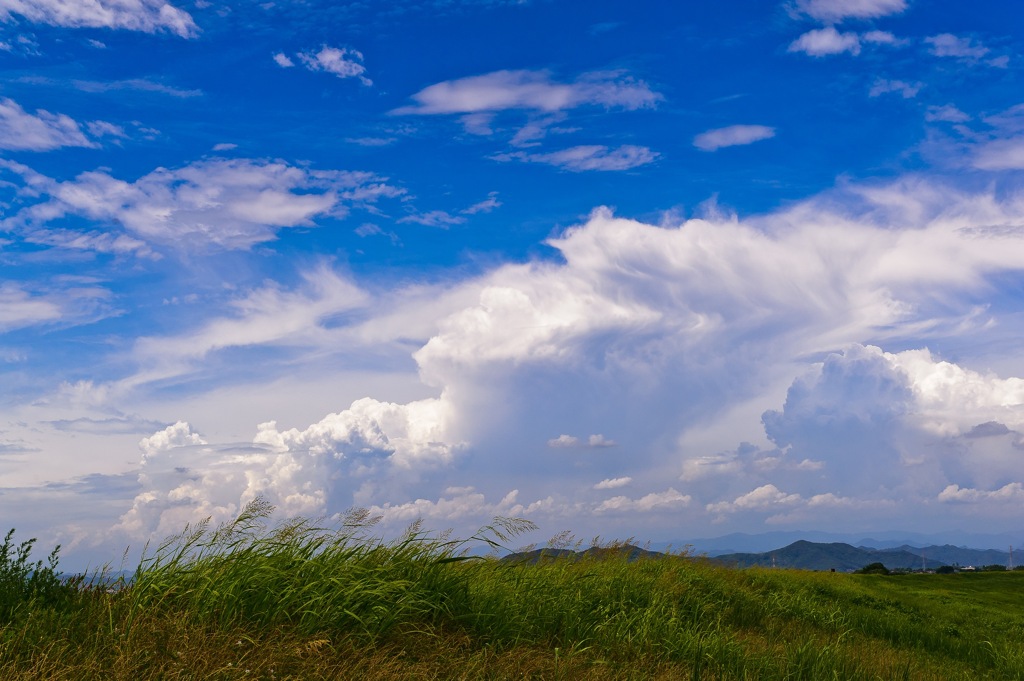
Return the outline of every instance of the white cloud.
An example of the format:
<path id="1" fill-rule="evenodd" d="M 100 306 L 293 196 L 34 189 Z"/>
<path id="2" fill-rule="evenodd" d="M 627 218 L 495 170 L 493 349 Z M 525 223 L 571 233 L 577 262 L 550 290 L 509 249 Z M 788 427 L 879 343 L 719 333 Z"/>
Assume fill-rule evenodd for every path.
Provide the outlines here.
<path id="1" fill-rule="evenodd" d="M 63 114 L 54 114 L 44 110 L 37 110 L 35 115 L 29 114 L 16 102 L 8 98 L 2 98 L 0 102 L 0 149 L 15 150 L 46 151 L 64 147 L 79 147 L 96 148 L 96 144 L 88 139 L 74 120 Z"/>
<path id="2" fill-rule="evenodd" d="M 758 511 L 773 510 L 780 506 L 787 507 L 795 505 L 802 501 L 801 495 L 782 492 L 774 484 L 766 484 L 736 498 L 730 502 L 726 501 L 708 504 L 707 509 L 709 513 L 731 513 L 750 510 Z"/>
<path id="3" fill-rule="evenodd" d="M 273 59 L 280 67 L 285 68 L 290 68 L 295 66 L 294 62 L 285 54 L 280 52 L 273 55 Z"/>
<path id="4" fill-rule="evenodd" d="M 944 122 L 961 123 L 971 120 L 971 116 L 963 112 L 953 105 L 945 105 L 941 106 L 929 106 L 924 119 L 929 122 L 933 122 L 940 121 Z"/>
<path id="5" fill-rule="evenodd" d="M 402 218 L 396 221 L 402 223 L 414 223 L 432 227 L 446 228 L 452 225 L 461 224 L 466 222 L 466 218 L 459 216 L 454 216 L 445 211 L 439 210 L 434 210 L 424 213 L 416 213 Z"/>
<path id="6" fill-rule="evenodd" d="M 118 138 L 127 138 L 128 136 L 123 127 L 109 122 L 96 120 L 85 123 L 90 135 L 97 138 L 106 136 Z"/>
<path id="7" fill-rule="evenodd" d="M 212 151 L 230 151 L 236 149 L 239 145 L 232 143 L 218 143 L 213 146 Z"/>
<path id="8" fill-rule="evenodd" d="M 638 81 L 619 72 L 595 72 L 584 74 L 571 83 L 560 83 L 552 80 L 551 74 L 544 71 L 498 71 L 487 74 L 438 83 L 425 88 L 412 96 L 416 104 L 393 110 L 394 114 L 469 114 L 518 109 L 546 112 L 563 111 L 586 105 L 633 110 L 653 107 L 662 99 L 661 95 L 652 91 L 643 81 Z"/>
<path id="9" fill-rule="evenodd" d="M 86 92 L 104 92 L 125 90 L 156 93 L 184 99 L 201 96 L 203 91 L 196 89 L 186 89 L 178 88 L 147 79 L 127 79 L 114 81 L 92 81 L 76 80 L 72 81 L 72 86 L 79 90 Z"/>
<path id="10" fill-rule="evenodd" d="M 925 42 L 930 43 L 932 55 L 942 57 L 952 57 L 970 61 L 976 61 L 985 55 L 989 53 L 989 49 L 982 45 L 974 44 L 970 38 L 963 38 L 947 33 L 925 38 Z"/>
<path id="11" fill-rule="evenodd" d="M 796 0 L 795 6 L 798 11 L 822 22 L 833 23 L 842 21 L 849 18 L 854 19 L 869 19 L 903 12 L 907 7 L 907 0 Z"/>
<path id="12" fill-rule="evenodd" d="M 326 332 L 323 326 L 329 318 L 364 307 L 370 300 L 368 295 L 349 281 L 322 267 L 306 273 L 302 286 L 290 291 L 272 283 L 248 292 L 230 303 L 230 315 L 212 319 L 197 328 L 189 329 L 180 335 L 157 337 L 139 337 L 135 346 L 136 360 L 146 368 L 143 374 L 135 377 L 133 381 L 154 380 L 175 375 L 188 369 L 188 363 L 223 349 L 286 344 L 315 347 Z"/>
<path id="13" fill-rule="evenodd" d="M 497 199 L 498 192 L 493 191 L 488 193 L 487 198 L 461 211 L 463 214 L 472 215 L 483 213 L 489 213 L 501 206 L 502 202 Z"/>
<path id="14" fill-rule="evenodd" d="M 672 487 L 663 492 L 649 494 L 637 499 L 633 499 L 623 496 L 618 496 L 606 499 L 594 509 L 596 513 L 619 512 L 639 512 L 666 511 L 688 507 L 692 500 L 691 496 L 682 494 Z"/>
<path id="15" fill-rule="evenodd" d="M 593 486 L 593 489 L 598 490 L 615 489 L 629 485 L 632 481 L 632 477 L 628 477 L 611 478 L 603 480 Z"/>
<path id="16" fill-rule="evenodd" d="M 9 22 L 13 20 L 13 15 L 19 15 L 31 21 L 56 26 L 75 28 L 102 28 L 121 29 L 151 33 L 168 31 L 184 38 L 195 37 L 198 33 L 198 28 L 190 15 L 162 0 L 0 0 L 0 21 Z"/>
<path id="17" fill-rule="evenodd" d="M 419 519 L 436 523 L 449 523 L 468 520 L 478 526 L 498 516 L 525 518 L 529 518 L 539 513 L 549 513 L 556 508 L 556 502 L 550 497 L 524 505 L 518 501 L 519 490 L 513 489 L 496 503 L 488 502 L 486 496 L 471 487 L 446 489 L 447 496 L 441 497 L 436 501 L 420 498 L 410 502 L 398 504 L 389 503 L 369 506 L 367 510 L 373 515 L 381 517 L 384 524 L 408 524 Z"/>
<path id="18" fill-rule="evenodd" d="M 200 161 L 176 170 L 160 168 L 134 182 L 124 182 L 102 171 L 85 172 L 70 182 L 36 179 L 37 189 L 49 195 L 49 201 L 32 205 L 0 223 L 8 226 L 37 227 L 68 215 L 80 215 L 91 219 L 115 221 L 136 237 L 166 246 L 201 249 L 212 246 L 231 249 L 244 249 L 275 238 L 278 229 L 313 225 L 314 218 L 325 215 L 343 216 L 347 204 L 372 204 L 381 198 L 400 196 L 403 191 L 387 185 L 385 179 L 369 173 L 342 171 L 312 171 L 277 161 L 212 159 Z"/>
<path id="19" fill-rule="evenodd" d="M 397 138 L 393 137 L 361 137 L 357 138 L 346 138 L 345 141 L 352 144 L 367 147 L 381 147 L 388 146 L 397 142 Z"/>
<path id="20" fill-rule="evenodd" d="M 460 443 L 446 441 L 450 406 L 444 399 L 428 399 L 402 405 L 365 398 L 355 402 L 345 411 L 329 415 L 301 432 L 297 429 L 278 431 L 275 422 L 261 424 L 254 442 L 268 446 L 279 452 L 302 452 L 317 456 L 329 455 L 335 458 L 357 457 L 364 460 L 363 467 L 371 466 L 374 458 L 383 457 L 391 467 L 402 469 L 418 469 L 451 463 Z"/>
<path id="21" fill-rule="evenodd" d="M 803 34 L 790 44 L 788 48 L 788 52 L 803 52 L 811 56 L 820 57 L 848 52 L 854 55 L 859 55 L 861 48 L 860 39 L 857 34 L 852 32 L 840 33 L 834 27 L 830 26 L 822 29 L 813 29 Z"/>
<path id="22" fill-rule="evenodd" d="M 52 322 L 60 319 L 62 312 L 60 305 L 54 301 L 32 296 L 12 282 L 5 282 L 0 287 L 0 330 L 5 332 L 13 329 L 48 322 Z"/>
<path id="23" fill-rule="evenodd" d="M 704 151 L 714 151 L 720 148 L 733 146 L 746 145 L 759 141 L 775 137 L 775 128 L 761 125 L 734 125 L 706 131 L 696 136 L 693 142 L 694 146 Z"/>
<path id="24" fill-rule="evenodd" d="M 613 149 L 602 145 L 581 145 L 554 152 L 532 154 L 524 152 L 513 152 L 492 156 L 494 160 L 503 161 L 516 160 L 555 166 L 574 172 L 597 171 L 624 171 L 652 163 L 658 159 L 659 154 L 644 146 L 623 145 Z"/>
<path id="25" fill-rule="evenodd" d="M 345 48 L 337 48 L 324 45 L 317 53 L 299 53 L 299 58 L 310 71 L 322 71 L 334 74 L 340 78 L 357 78 L 363 85 L 368 86 L 372 85 L 372 81 L 363 75 L 366 71 L 363 61 L 363 54 L 356 50 Z M 280 61 L 275 55 L 275 61 L 282 66 L 288 66 Z"/>
<path id="26" fill-rule="evenodd" d="M 349 509 L 355 488 L 369 480 L 449 463 L 459 444 L 443 442 L 447 407 L 441 400 L 426 400 L 400 405 L 362 398 L 342 412 L 332 414 L 305 429 L 279 430 L 274 422 L 260 424 L 253 442 L 211 447 L 183 421 L 140 441 L 143 454 L 138 478 L 140 491 L 116 528 L 134 537 L 154 537 L 179 532 L 183 525 L 211 517 L 214 523 L 230 520 L 245 504 L 259 496 L 276 506 L 283 517 L 314 516 Z"/>
<path id="27" fill-rule="evenodd" d="M 307 427 L 265 426 L 254 444 L 186 445 L 151 458 L 139 508 L 139 528 L 175 519 L 171 496 L 206 512 L 238 505 L 244 494 L 268 490 L 294 510 L 373 505 L 407 521 L 416 515 L 464 518 L 520 503 L 491 501 L 513 488 L 538 501 L 520 505 L 560 524 L 617 526 L 617 511 L 648 512 L 644 527 L 677 532 L 680 524 L 720 514 L 726 523 L 752 519 L 880 522 L 895 515 L 923 523 L 947 506 L 934 502 L 944 488 L 991 490 L 1020 479 L 1019 432 L 1024 431 L 1024 389 L 1019 378 L 1001 377 L 923 350 L 884 353 L 881 347 L 954 346 L 1017 343 L 1021 330 L 1011 299 L 983 308 L 994 297 L 992 283 L 1024 272 L 1024 198 L 1005 187 L 977 189 L 910 177 L 887 183 L 845 184 L 823 196 L 752 218 L 716 214 L 663 227 L 621 218 L 603 210 L 546 242 L 561 256 L 502 265 L 459 283 L 376 295 L 325 269 L 295 291 L 271 284 L 241 295 L 231 313 L 138 345 L 128 358 L 164 377 L 162 362 L 184 362 L 207 378 L 216 376 L 222 348 L 260 348 L 260 363 L 247 370 L 245 391 L 272 390 L 253 376 L 275 361 L 291 373 L 309 356 L 357 362 L 400 343 L 405 361 L 411 348 L 424 392 L 401 399 L 350 400 L 351 407 Z M 633 489 L 666 491 L 597 501 L 592 481 L 633 477 Z M 613 434 L 620 447 L 585 451 L 591 433 Z M 714 441 L 702 447 L 684 439 L 705 428 L 720 430 Z M 756 428 L 759 443 L 714 457 Z M 467 480 L 493 485 L 488 490 L 436 492 Z M 665 490 L 693 458 L 696 474 Z M 546 443 L 579 447 L 554 455 Z M 166 418 L 197 422 L 189 413 Z M 898 509 L 876 502 L 897 498 Z"/>
<path id="28" fill-rule="evenodd" d="M 1015 481 L 993 491 L 988 491 L 970 488 L 962 488 L 958 485 L 952 484 L 946 487 L 937 497 L 938 501 L 948 503 L 970 504 L 981 502 L 994 502 L 1002 504 L 1014 503 L 1018 505 L 1024 501 L 1024 484 Z"/>
<path id="29" fill-rule="evenodd" d="M 886 45 L 897 45 L 903 43 L 891 33 L 883 31 L 874 30 L 866 32 L 859 37 L 865 42 Z"/>
<path id="30" fill-rule="evenodd" d="M 1000 139 L 982 144 L 974 151 L 973 166 L 983 170 L 994 171 L 1024 169 L 1024 137 L 1015 137 L 1007 139 Z"/>
<path id="31" fill-rule="evenodd" d="M 111 293 L 102 287 L 85 285 L 57 286 L 52 285 L 40 290 L 33 290 L 27 285 L 12 281 L 0 282 L 0 334 L 16 329 L 40 325 L 72 325 L 91 322 L 103 317 L 109 312 L 107 305 Z"/>
<path id="32" fill-rule="evenodd" d="M 896 93 L 900 95 L 905 99 L 914 98 L 925 84 L 918 82 L 910 83 L 900 80 L 889 80 L 880 78 L 876 80 L 869 92 L 869 97 L 877 97 L 883 94 L 892 93 Z"/>
<path id="33" fill-rule="evenodd" d="M 196 433 L 192 432 L 190 424 L 183 421 L 179 421 L 174 424 L 143 439 L 139 442 L 139 447 L 142 452 L 142 459 L 144 463 L 146 459 L 159 455 L 176 447 L 208 444 Z"/>
<path id="34" fill-rule="evenodd" d="M 617 443 L 600 434 L 591 434 L 584 442 L 577 437 L 565 434 L 561 434 L 556 438 L 551 439 L 547 441 L 548 447 L 555 448 L 575 448 L 580 447 L 594 449 L 599 449 L 616 447 Z"/>

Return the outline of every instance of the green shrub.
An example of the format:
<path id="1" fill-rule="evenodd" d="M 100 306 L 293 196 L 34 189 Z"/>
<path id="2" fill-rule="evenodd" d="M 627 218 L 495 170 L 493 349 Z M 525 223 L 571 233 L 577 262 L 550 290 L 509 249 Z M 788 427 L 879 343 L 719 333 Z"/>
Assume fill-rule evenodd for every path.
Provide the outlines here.
<path id="1" fill-rule="evenodd" d="M 30 605 L 39 605 L 45 607 L 55 606 L 66 601 L 74 591 L 74 587 L 62 581 L 57 570 L 59 545 L 49 554 L 45 566 L 42 560 L 31 563 L 30 556 L 36 538 L 29 539 L 16 546 L 13 540 L 15 530 L 12 528 L 6 535 L 0 550 L 0 624 L 9 623 Z"/>

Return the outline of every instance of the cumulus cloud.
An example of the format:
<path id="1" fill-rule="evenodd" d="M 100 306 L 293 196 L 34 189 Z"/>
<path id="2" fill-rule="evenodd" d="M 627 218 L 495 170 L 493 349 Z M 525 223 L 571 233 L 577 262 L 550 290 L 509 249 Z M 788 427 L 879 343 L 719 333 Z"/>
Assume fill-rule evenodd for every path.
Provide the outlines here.
<path id="1" fill-rule="evenodd" d="M 274 238 L 279 229 L 313 225 L 316 216 L 343 216 L 347 205 L 369 205 L 384 197 L 399 197 L 404 191 L 386 184 L 386 178 L 363 172 L 308 170 L 279 161 L 210 159 L 176 169 L 160 168 L 132 182 L 120 180 L 103 171 L 86 172 L 71 181 L 59 182 L 32 175 L 37 190 L 49 196 L 49 200 L 26 207 L 0 223 L 7 227 L 39 227 L 68 215 L 115 222 L 136 237 L 150 242 L 183 248 L 208 248 L 245 249 Z"/>
<path id="2" fill-rule="evenodd" d="M 133 536 L 155 536 L 178 532 L 185 525 L 210 517 L 215 523 L 229 520 L 257 496 L 268 500 L 285 516 L 333 514 L 351 508 L 354 491 L 363 482 L 413 469 L 427 468 L 450 462 L 459 445 L 444 441 L 447 407 L 442 400 L 426 400 L 402 405 L 361 398 L 344 411 L 332 414 L 305 429 L 279 430 L 275 422 L 260 423 L 252 443 L 210 446 L 185 422 L 179 422 L 139 442 L 143 453 L 138 478 L 140 491 L 116 528 Z"/>
<path id="3" fill-rule="evenodd" d="M 611 478 L 603 480 L 593 486 L 593 489 L 598 490 L 615 489 L 629 485 L 632 481 L 632 477 L 628 477 Z"/>
<path id="4" fill-rule="evenodd" d="M 340 78 L 357 78 L 363 85 L 368 86 L 372 85 L 372 81 L 364 75 L 366 70 L 362 62 L 364 58 L 362 53 L 354 49 L 332 47 L 324 45 L 318 52 L 299 53 L 298 57 L 305 64 L 306 68 L 312 71 L 322 71 L 333 74 Z M 278 58 L 285 55 L 275 55 L 275 60 L 280 66 L 287 67 L 291 61 L 285 56 L 283 60 Z"/>
<path id="5" fill-rule="evenodd" d="M 54 114 L 44 110 L 37 110 L 35 115 L 28 113 L 16 102 L 8 98 L 2 98 L 0 102 L 0 149 L 15 150 L 47 151 L 63 147 L 81 147 L 94 148 L 98 146 L 84 135 L 77 122 L 63 114 Z"/>
<path id="6" fill-rule="evenodd" d="M 273 59 L 280 67 L 285 68 L 290 68 L 295 66 L 293 60 L 283 53 L 277 53 L 273 55 Z"/>
<path id="7" fill-rule="evenodd" d="M 696 136 L 693 142 L 694 146 L 704 151 L 714 151 L 720 148 L 734 146 L 747 145 L 759 141 L 775 137 L 775 128 L 761 125 L 734 125 L 706 131 Z"/>
<path id="8" fill-rule="evenodd" d="M 994 502 L 1002 504 L 1019 504 L 1024 501 L 1024 484 L 1015 481 L 998 489 L 989 491 L 970 488 L 962 488 L 958 485 L 952 484 L 946 487 L 937 497 L 938 501 L 946 503 L 963 503 Z"/>
<path id="9" fill-rule="evenodd" d="M 34 22 L 57 26 L 75 28 L 103 28 L 120 29 L 152 33 L 167 31 L 184 38 L 196 37 L 199 30 L 190 14 L 162 0 L 42 0 L 0 0 L 0 21 L 9 22 L 17 15 Z"/>
<path id="10" fill-rule="evenodd" d="M 764 510 L 773 509 L 780 506 L 791 506 L 801 501 L 800 494 L 788 494 L 779 490 L 774 484 L 766 484 L 732 500 L 709 504 L 707 510 L 713 513 L 720 513 L 735 512 L 745 510 Z"/>
<path id="11" fill-rule="evenodd" d="M 208 444 L 196 433 L 192 432 L 191 425 L 183 421 L 179 421 L 174 424 L 143 439 L 139 442 L 139 447 L 142 452 L 142 458 L 143 462 L 152 457 L 157 456 L 174 448 L 192 445 L 203 445 Z"/>
<path id="12" fill-rule="evenodd" d="M 549 514 L 560 508 L 556 501 L 550 497 L 525 504 L 518 501 L 519 490 L 513 489 L 497 502 L 489 502 L 485 494 L 477 491 L 472 487 L 454 487 L 446 489 L 446 494 L 435 501 L 421 498 L 405 503 L 387 503 L 369 506 L 367 510 L 375 516 L 380 516 L 384 524 L 407 524 L 417 520 L 450 523 L 467 519 L 476 524 L 485 522 L 496 516 L 529 518 L 539 513 Z"/>
<path id="13" fill-rule="evenodd" d="M 609 526 L 625 513 L 652 513 L 650 522 L 673 528 L 673 509 L 696 509 L 690 515 L 796 522 L 801 519 L 869 517 L 875 508 L 909 518 L 944 508 L 936 496 L 948 486 L 989 491 L 1020 480 L 1019 432 L 1024 432 L 1024 381 L 956 364 L 920 347 L 930 339 L 1019 338 L 1019 320 L 983 306 L 992 295 L 991 281 L 1022 273 L 1024 200 L 1011 190 L 973 189 L 910 177 L 889 183 L 845 184 L 829 194 L 751 219 L 719 214 L 662 227 L 617 217 L 602 209 L 547 242 L 561 257 L 505 265 L 411 301 L 380 300 L 365 292 L 339 293 L 314 314 L 301 311 L 330 296 L 265 287 L 242 313 L 172 338 L 151 338 L 145 356 L 199 359 L 221 348 L 248 342 L 269 349 L 308 343 L 318 351 L 350 352 L 355 339 L 382 343 L 409 337 L 420 379 L 438 396 L 422 402 L 361 401 L 311 427 L 289 430 L 268 424 L 244 451 L 254 470 L 281 465 L 295 475 L 252 487 L 295 499 L 294 508 L 366 505 L 405 522 L 421 515 L 448 518 L 518 508 L 546 517 L 585 523 L 600 509 Z M 570 489 L 582 470 L 590 481 L 632 478 L 637 494 L 597 500 L 591 483 Z M 216 508 L 238 503 L 248 484 L 217 462 L 218 475 L 201 489 L 226 489 Z M 761 443 L 718 454 L 737 440 L 735 408 L 748 415 Z M 500 482 L 500 490 L 436 492 L 459 478 Z M 170 451 L 191 455 L 206 446 L 214 463 L 228 455 L 217 446 L 188 445 Z M 693 432 L 716 428 L 718 446 L 697 446 Z M 145 489 L 157 496 L 186 484 L 170 477 Z M 495 501 L 529 483 L 528 502 Z M 601 432 L 613 435 L 619 447 L 582 451 L 586 445 L 607 443 Z M 344 331 L 327 328 L 327 319 L 352 320 Z M 372 309 L 377 317 L 329 312 Z M 380 489 L 407 474 L 418 481 Z M 1006 433 L 977 426 L 992 422 L 1006 425 Z M 666 491 L 664 481 L 682 473 L 684 479 Z M 580 448 L 555 454 L 545 444 Z M 885 352 L 886 345 L 918 349 Z"/>
<path id="14" fill-rule="evenodd" d="M 597 171 L 624 171 L 652 163 L 658 159 L 659 154 L 646 147 L 633 145 L 623 145 L 613 149 L 602 145 L 581 145 L 554 152 L 541 153 L 514 152 L 492 156 L 494 160 L 503 161 L 516 160 L 555 166 L 574 172 Z"/>
<path id="15" fill-rule="evenodd" d="M 796 0 L 795 9 L 799 12 L 817 20 L 828 23 L 837 23 L 847 19 L 869 19 L 903 12 L 907 7 L 907 0 Z"/>
<path id="16" fill-rule="evenodd" d="M 788 48 L 788 52 L 802 52 L 815 57 L 820 57 L 848 52 L 857 56 L 861 50 L 861 44 L 859 36 L 853 32 L 841 33 L 831 26 L 824 28 L 811 30 L 803 34 L 790 44 Z"/>
<path id="17" fill-rule="evenodd" d="M 415 104 L 395 109 L 393 114 L 467 114 L 518 109 L 546 112 L 562 111 L 586 105 L 631 110 L 654 107 L 663 97 L 642 81 L 636 80 L 619 71 L 586 73 L 568 84 L 554 81 L 550 73 L 543 71 L 502 71 L 441 82 L 427 87 L 412 96 Z"/>
<path id="18" fill-rule="evenodd" d="M 617 496 L 603 501 L 596 507 L 595 512 L 599 513 L 616 512 L 639 512 L 666 511 L 684 508 L 688 506 L 692 500 L 691 496 L 682 494 L 672 487 L 663 492 L 648 494 L 642 497 L 635 499 L 624 496 Z"/>

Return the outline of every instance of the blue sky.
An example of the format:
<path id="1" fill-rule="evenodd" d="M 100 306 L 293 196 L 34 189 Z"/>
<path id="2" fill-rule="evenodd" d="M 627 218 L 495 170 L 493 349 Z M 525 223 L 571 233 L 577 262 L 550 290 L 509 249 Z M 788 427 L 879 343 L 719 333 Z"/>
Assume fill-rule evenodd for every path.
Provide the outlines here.
<path id="1" fill-rule="evenodd" d="M 664 540 L 770 530 L 1010 531 L 1024 496 L 1024 315 L 1024 107 L 1019 7 L 1009 1 L 819 0 L 654 3 L 469 0 L 373 3 L 302 1 L 0 0 L 0 516 L 23 532 L 65 544 L 70 561 L 102 560 L 207 516 L 222 522 L 259 494 L 288 515 L 329 515 L 359 505 L 382 517 L 381 531 L 397 531 L 420 516 L 428 527 L 470 531 L 497 515 L 527 516 L 545 531 Z"/>

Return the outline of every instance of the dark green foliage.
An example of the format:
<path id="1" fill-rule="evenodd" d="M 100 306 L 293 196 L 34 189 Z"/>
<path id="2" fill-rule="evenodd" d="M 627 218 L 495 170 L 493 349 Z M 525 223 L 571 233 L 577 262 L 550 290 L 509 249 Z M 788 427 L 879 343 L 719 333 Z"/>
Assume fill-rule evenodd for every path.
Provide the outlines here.
<path id="1" fill-rule="evenodd" d="M 857 574 L 872 574 L 887 575 L 891 573 L 882 562 L 875 562 L 865 566 L 859 570 L 856 571 Z"/>
<path id="2" fill-rule="evenodd" d="M 936 574 L 952 574 L 955 572 L 955 568 L 949 565 L 945 565 L 939 567 L 935 570 Z"/>
<path id="3" fill-rule="evenodd" d="M 57 571 L 59 545 L 50 553 L 45 564 L 40 560 L 31 563 L 30 556 L 35 539 L 29 539 L 16 546 L 13 540 L 15 530 L 11 529 L 6 535 L 0 550 L 0 624 L 9 623 L 31 607 L 52 607 L 65 603 L 74 592 L 74 586 L 63 583 Z"/>

